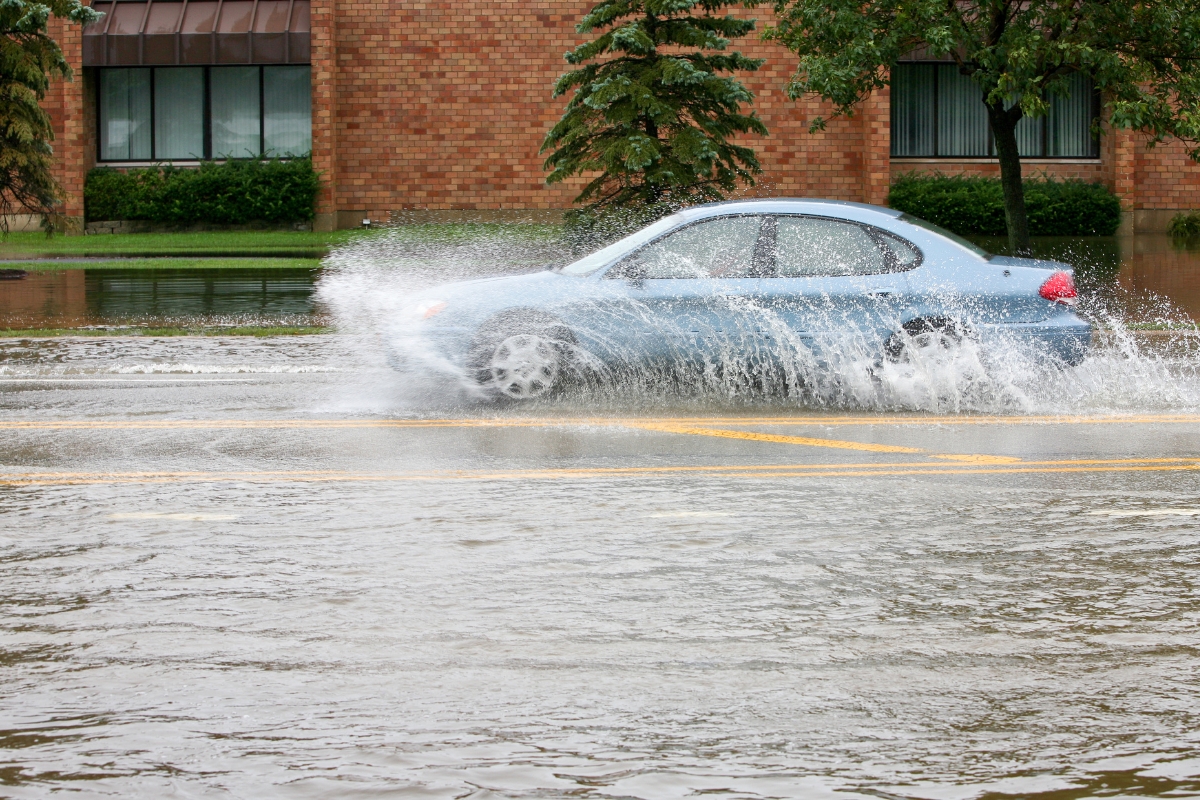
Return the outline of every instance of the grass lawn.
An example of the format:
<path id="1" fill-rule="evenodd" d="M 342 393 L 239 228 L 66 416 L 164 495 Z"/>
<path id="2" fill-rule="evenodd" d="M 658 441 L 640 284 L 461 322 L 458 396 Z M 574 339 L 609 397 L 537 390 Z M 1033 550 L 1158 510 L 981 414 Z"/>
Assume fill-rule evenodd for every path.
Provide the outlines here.
<path id="1" fill-rule="evenodd" d="M 35 258 L 87 257 L 180 257 L 184 256 L 273 257 L 320 258 L 327 254 L 330 248 L 350 243 L 363 237 L 389 236 L 400 242 L 468 243 L 483 238 L 510 236 L 534 242 L 557 240 L 562 229 L 556 225 L 512 224 L 423 224 L 364 230 L 343 230 L 330 233 L 267 231 L 107 234 L 84 236 L 48 236 L 39 232 L 13 232 L 0 241 L 0 259 L 8 261 Z"/>
<path id="2" fill-rule="evenodd" d="M 0 259 L 10 260 L 52 257 L 133 257 L 206 256 L 255 256 L 320 258 L 332 247 L 367 232 L 347 231 L 327 233 L 264 231 L 239 231 L 232 232 L 123 234 L 80 236 L 47 235 L 37 232 L 13 232 L 0 242 Z"/>
<path id="3" fill-rule="evenodd" d="M 259 269 L 316 269 L 320 267 L 320 258 L 245 257 L 203 258 L 127 258 L 116 260 L 90 261 L 72 261 L 70 256 L 60 256 L 53 260 L 0 262 L 0 269 L 13 269 L 31 272 L 46 272 L 83 269 L 90 270 L 139 270 L 143 269 L 166 270 Z"/>

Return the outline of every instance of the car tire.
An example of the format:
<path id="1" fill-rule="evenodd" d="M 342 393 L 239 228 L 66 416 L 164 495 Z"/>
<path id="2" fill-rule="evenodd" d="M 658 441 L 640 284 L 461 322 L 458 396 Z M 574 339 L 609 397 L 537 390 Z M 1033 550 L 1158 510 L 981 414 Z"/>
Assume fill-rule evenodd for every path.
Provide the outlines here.
<path id="1" fill-rule="evenodd" d="M 920 358 L 921 353 L 932 355 L 958 346 L 968 336 L 964 326 L 956 320 L 945 318 L 919 318 L 904 324 L 901 330 L 892 334 L 884 344 L 884 356 L 891 363 L 909 363 Z"/>
<path id="2" fill-rule="evenodd" d="M 548 397 L 561 389 L 571 365 L 571 355 L 576 343 L 569 329 L 556 320 L 538 316 L 524 317 L 509 315 L 484 327 L 475 338 L 468 360 L 469 371 L 475 383 L 493 399 L 515 402 L 524 402 Z"/>

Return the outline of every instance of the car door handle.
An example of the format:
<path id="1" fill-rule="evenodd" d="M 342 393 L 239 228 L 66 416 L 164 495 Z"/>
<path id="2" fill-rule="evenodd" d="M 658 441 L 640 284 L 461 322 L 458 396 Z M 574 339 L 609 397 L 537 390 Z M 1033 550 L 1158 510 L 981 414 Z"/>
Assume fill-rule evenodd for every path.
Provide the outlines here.
<path id="1" fill-rule="evenodd" d="M 878 292 L 868 292 L 866 296 L 870 297 L 883 298 L 888 297 L 892 295 L 892 291 L 882 291 Z"/>

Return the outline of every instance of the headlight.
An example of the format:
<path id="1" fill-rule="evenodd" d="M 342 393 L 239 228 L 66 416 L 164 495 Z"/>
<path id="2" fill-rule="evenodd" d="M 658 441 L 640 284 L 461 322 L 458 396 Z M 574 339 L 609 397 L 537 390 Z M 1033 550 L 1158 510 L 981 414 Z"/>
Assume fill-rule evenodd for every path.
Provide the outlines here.
<path id="1" fill-rule="evenodd" d="M 417 305 L 413 310 L 413 315 L 418 319 L 428 319 L 433 317 L 445 310 L 447 306 L 447 302 L 436 300 L 428 300 Z"/>

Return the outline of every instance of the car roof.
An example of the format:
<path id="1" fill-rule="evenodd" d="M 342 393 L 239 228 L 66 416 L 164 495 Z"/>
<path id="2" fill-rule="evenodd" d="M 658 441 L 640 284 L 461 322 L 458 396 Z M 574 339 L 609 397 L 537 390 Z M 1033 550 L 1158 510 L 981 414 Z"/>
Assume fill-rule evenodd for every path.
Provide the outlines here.
<path id="1" fill-rule="evenodd" d="M 799 198 L 763 198 L 712 203 L 683 209 L 677 214 L 690 221 L 728 214 L 774 213 L 809 214 L 839 218 L 863 222 L 882 222 L 898 218 L 903 212 L 881 206 L 838 200 Z"/>

